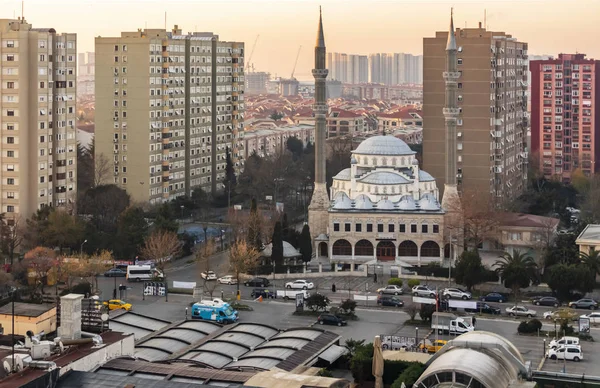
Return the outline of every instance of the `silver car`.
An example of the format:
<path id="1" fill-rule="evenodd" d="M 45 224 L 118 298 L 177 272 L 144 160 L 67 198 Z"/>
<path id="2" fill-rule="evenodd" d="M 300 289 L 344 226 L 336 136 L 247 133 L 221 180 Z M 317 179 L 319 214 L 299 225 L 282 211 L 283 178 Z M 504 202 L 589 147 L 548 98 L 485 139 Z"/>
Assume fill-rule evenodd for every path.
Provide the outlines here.
<path id="1" fill-rule="evenodd" d="M 420 285 L 412 287 L 412 292 L 413 296 L 417 296 L 435 298 L 436 294 L 437 294 L 435 290 L 433 290 L 426 286 Z"/>
<path id="2" fill-rule="evenodd" d="M 447 298 L 460 299 L 467 300 L 472 298 L 472 294 L 471 293 L 458 288 L 445 288 L 442 293 L 443 297 Z"/>
<path id="3" fill-rule="evenodd" d="M 507 308 L 506 307 L 506 311 L 509 316 L 517 316 L 526 317 L 530 318 L 536 316 L 536 311 L 528 309 L 527 307 L 521 306 L 515 306 Z"/>

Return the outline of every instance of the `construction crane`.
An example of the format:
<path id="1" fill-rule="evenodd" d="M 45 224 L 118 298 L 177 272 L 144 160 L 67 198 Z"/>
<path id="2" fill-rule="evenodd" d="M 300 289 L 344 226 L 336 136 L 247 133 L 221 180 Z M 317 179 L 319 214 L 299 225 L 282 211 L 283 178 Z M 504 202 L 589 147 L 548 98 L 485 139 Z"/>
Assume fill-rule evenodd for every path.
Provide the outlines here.
<path id="1" fill-rule="evenodd" d="M 298 50 L 297 55 L 295 60 L 293 69 L 291 75 L 291 79 L 294 79 L 294 75 L 297 64 L 298 58 L 299 60 L 299 55 L 302 47 L 301 44 Z"/>
<path id="2" fill-rule="evenodd" d="M 246 70 L 249 70 L 252 57 L 255 50 L 256 45 L 260 35 L 258 34 L 254 42 L 249 56 L 246 62 Z"/>

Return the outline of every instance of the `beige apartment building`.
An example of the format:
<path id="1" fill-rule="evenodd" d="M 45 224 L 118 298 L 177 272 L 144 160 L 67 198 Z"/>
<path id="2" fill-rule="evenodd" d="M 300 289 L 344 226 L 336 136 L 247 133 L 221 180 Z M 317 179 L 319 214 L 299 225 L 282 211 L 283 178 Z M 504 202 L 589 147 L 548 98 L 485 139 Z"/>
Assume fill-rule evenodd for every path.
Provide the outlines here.
<path id="1" fill-rule="evenodd" d="M 455 28 L 456 50 L 456 68 L 458 72 L 456 96 L 459 113 L 456 119 L 457 147 L 456 151 L 457 181 L 459 190 L 476 190 L 490 193 L 495 202 L 500 204 L 518 196 L 526 188 L 527 166 L 527 44 L 503 32 L 488 31 L 479 24 L 479 28 Z M 436 32 L 435 37 L 425 38 L 423 43 L 424 55 L 424 102 L 423 107 L 424 129 L 423 142 L 424 168 L 433 175 L 440 187 L 445 187 L 446 153 L 445 119 L 443 109 L 446 105 L 445 81 L 443 77 L 446 67 L 446 47 L 448 39 L 448 31 Z"/>
<path id="2" fill-rule="evenodd" d="M 34 28 L 23 19 L 0 19 L 1 61 L 1 119 L 1 181 L 0 210 L 10 221 L 20 216 L 24 219 L 31 216 L 35 211 L 45 206 L 61 207 L 71 211 L 75 203 L 77 190 L 76 181 L 77 152 L 76 147 L 76 79 L 77 57 L 76 34 L 58 33 L 52 28 Z"/>
<path id="3" fill-rule="evenodd" d="M 184 33 L 176 25 L 170 32 L 163 29 L 140 29 L 134 32 L 122 32 L 120 37 L 96 37 L 96 67 L 95 80 L 96 102 L 96 157 L 103 153 L 110 161 L 111 173 L 105 181 L 117 184 L 128 192 L 134 201 L 158 203 L 191 193 L 198 188 L 213 194 L 222 189 L 225 176 L 227 149 L 231 152 L 232 160 L 237 168 L 243 166 L 244 70 L 244 42 L 221 42 L 217 34 L 202 32 Z"/>

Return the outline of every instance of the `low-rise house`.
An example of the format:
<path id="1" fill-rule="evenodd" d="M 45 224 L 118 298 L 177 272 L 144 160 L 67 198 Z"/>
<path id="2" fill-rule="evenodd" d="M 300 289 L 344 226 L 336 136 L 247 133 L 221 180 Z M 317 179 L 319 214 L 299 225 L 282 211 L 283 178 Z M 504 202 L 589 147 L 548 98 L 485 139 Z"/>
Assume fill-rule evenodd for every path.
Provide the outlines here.
<path id="1" fill-rule="evenodd" d="M 600 224 L 588 224 L 585 228 L 579 235 L 576 240 L 576 244 L 577 244 L 579 248 L 579 252 L 587 254 L 592 250 L 600 251 Z"/>

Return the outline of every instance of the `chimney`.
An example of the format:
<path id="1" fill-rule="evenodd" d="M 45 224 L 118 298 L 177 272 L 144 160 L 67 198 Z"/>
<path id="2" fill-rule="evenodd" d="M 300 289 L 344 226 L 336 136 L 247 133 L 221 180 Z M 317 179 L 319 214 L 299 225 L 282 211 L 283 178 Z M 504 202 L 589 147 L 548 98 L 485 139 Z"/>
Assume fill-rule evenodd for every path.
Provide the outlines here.
<path id="1" fill-rule="evenodd" d="M 81 338 L 81 315 L 83 295 L 79 294 L 69 294 L 61 297 L 61 320 L 58 334 L 63 339 L 69 339 L 73 340 Z"/>

